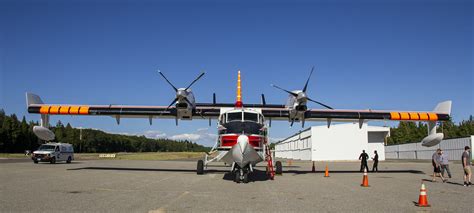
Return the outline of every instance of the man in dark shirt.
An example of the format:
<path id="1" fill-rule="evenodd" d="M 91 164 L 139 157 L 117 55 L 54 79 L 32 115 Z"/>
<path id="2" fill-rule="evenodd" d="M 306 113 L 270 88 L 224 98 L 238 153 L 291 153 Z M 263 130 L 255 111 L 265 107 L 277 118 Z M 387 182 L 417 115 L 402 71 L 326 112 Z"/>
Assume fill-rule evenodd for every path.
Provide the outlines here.
<path id="1" fill-rule="evenodd" d="M 464 186 L 468 186 L 472 185 L 471 180 L 471 162 L 470 151 L 470 147 L 466 145 L 465 150 L 462 155 L 462 164 L 464 172 Z"/>
<path id="2" fill-rule="evenodd" d="M 378 154 L 376 150 L 374 152 L 375 156 L 371 159 L 373 159 L 373 165 L 372 172 L 378 172 Z"/>
<path id="3" fill-rule="evenodd" d="M 365 168 L 368 172 L 369 169 L 367 163 L 367 161 L 369 157 L 367 153 L 365 153 L 365 150 L 363 150 L 359 157 L 359 160 L 361 160 L 361 164 L 360 171 L 363 172 Z"/>

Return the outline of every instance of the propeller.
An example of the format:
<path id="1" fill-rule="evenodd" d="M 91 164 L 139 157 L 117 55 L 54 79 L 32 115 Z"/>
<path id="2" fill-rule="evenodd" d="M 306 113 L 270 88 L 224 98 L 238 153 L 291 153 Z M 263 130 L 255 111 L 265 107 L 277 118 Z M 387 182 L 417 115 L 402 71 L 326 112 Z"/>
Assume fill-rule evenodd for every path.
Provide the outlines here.
<path id="1" fill-rule="evenodd" d="M 320 105 L 324 107 L 329 109 L 333 109 L 333 108 L 329 106 L 318 101 L 312 99 L 307 96 L 306 92 L 308 87 L 309 81 L 311 77 L 315 67 L 313 66 L 307 79 L 302 91 L 290 91 L 273 84 L 270 85 L 285 92 L 295 97 L 298 103 L 305 103 L 306 101 L 310 101 Z"/>
<path id="2" fill-rule="evenodd" d="M 168 106 L 165 111 L 169 110 L 168 109 L 179 101 L 184 101 L 188 103 L 191 107 L 193 105 L 189 100 L 187 97 L 188 89 L 196 82 L 206 73 L 204 72 L 203 72 L 197 77 L 185 88 L 179 88 L 179 89 L 171 83 L 165 75 L 159 70 L 158 71 L 158 72 L 169 85 L 173 88 L 176 93 L 176 97 Z"/>

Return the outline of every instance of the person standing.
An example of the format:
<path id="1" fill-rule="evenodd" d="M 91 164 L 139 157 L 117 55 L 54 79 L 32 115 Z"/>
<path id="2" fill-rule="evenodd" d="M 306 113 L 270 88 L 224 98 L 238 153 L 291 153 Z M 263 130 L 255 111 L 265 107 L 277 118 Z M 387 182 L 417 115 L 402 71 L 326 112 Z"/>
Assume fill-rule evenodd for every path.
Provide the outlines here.
<path id="1" fill-rule="evenodd" d="M 368 164 L 367 166 L 367 161 L 369 157 L 367 153 L 365 153 L 365 150 L 363 150 L 359 157 L 359 160 L 361 160 L 361 164 L 360 171 L 363 172 L 365 168 L 368 172 L 369 171 Z"/>
<path id="2" fill-rule="evenodd" d="M 452 177 L 449 167 L 448 157 L 446 153 L 442 150 L 441 151 L 440 161 L 441 167 L 441 173 L 444 178 L 444 174 L 446 170 L 447 173 L 449 178 L 453 178 Z"/>
<path id="3" fill-rule="evenodd" d="M 378 154 L 376 150 L 374 152 L 375 156 L 371 159 L 373 159 L 373 165 L 372 172 L 378 172 Z"/>
<path id="4" fill-rule="evenodd" d="M 470 151 L 470 147 L 466 145 L 465 150 L 462 155 L 462 163 L 464 171 L 464 186 L 468 186 L 472 185 L 471 180 L 471 162 Z"/>
<path id="5" fill-rule="evenodd" d="M 435 153 L 432 156 L 432 164 L 434 168 L 433 176 L 432 181 L 432 182 L 436 182 L 436 176 L 438 176 L 438 174 L 444 183 L 445 181 L 445 180 L 441 174 L 440 157 L 441 153 L 441 149 L 437 149 Z"/>

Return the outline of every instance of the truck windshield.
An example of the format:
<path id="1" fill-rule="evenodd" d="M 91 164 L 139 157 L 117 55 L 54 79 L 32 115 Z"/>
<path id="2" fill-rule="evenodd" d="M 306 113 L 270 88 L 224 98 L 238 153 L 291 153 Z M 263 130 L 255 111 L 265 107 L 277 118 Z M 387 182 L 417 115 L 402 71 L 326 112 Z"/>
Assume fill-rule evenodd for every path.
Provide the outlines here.
<path id="1" fill-rule="evenodd" d="M 41 145 L 38 149 L 38 150 L 45 151 L 53 151 L 55 150 L 55 146 L 53 145 Z"/>

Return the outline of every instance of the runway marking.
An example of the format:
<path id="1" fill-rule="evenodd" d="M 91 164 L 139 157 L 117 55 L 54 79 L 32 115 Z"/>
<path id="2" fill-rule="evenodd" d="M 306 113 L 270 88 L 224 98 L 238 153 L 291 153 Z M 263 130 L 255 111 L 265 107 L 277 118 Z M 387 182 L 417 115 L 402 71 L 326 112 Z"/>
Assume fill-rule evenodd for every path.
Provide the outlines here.
<path id="1" fill-rule="evenodd" d="M 176 198 L 172 200 L 168 203 L 161 207 L 155 210 L 151 210 L 147 213 L 162 213 L 166 212 L 166 208 L 172 204 L 179 200 L 191 192 L 187 191 L 184 191 L 183 193 Z"/>

